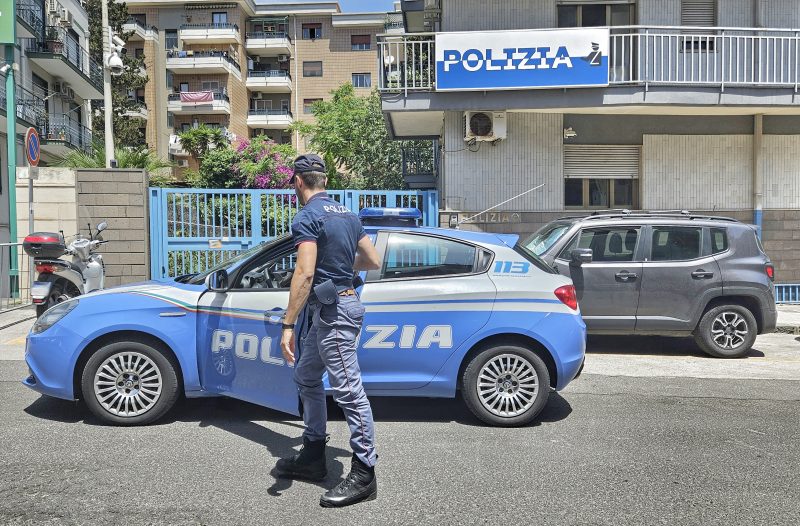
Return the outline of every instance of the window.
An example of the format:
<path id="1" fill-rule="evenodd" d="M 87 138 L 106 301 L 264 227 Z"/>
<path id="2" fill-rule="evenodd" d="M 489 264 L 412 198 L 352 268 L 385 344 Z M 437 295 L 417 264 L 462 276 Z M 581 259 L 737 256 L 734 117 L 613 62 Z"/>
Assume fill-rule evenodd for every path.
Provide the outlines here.
<path id="1" fill-rule="evenodd" d="M 290 109 L 290 101 L 287 99 L 281 99 L 280 101 L 280 105 L 281 111 L 288 113 Z"/>
<path id="2" fill-rule="evenodd" d="M 313 112 L 313 104 L 318 101 L 319 101 L 323 100 L 320 98 L 313 98 L 309 99 L 304 99 L 303 102 L 303 113 L 306 114 L 312 114 Z"/>
<path id="3" fill-rule="evenodd" d="M 135 21 L 140 25 L 145 27 L 147 26 L 146 21 L 146 15 L 144 14 L 129 14 L 129 18 Z"/>
<path id="4" fill-rule="evenodd" d="M 144 57 L 144 48 L 135 48 L 134 51 L 134 57 L 137 59 Z"/>
<path id="5" fill-rule="evenodd" d="M 578 248 L 593 249 L 593 262 L 618 262 L 633 261 L 641 227 L 635 227 L 618 227 L 585 229 L 566 246 L 559 256 L 560 259 L 570 260 L 570 251 Z"/>
<path id="6" fill-rule="evenodd" d="M 201 85 L 202 89 L 202 91 L 211 91 L 218 92 L 219 90 L 219 81 L 202 81 Z"/>
<path id="7" fill-rule="evenodd" d="M 174 29 L 166 29 L 165 32 L 165 49 L 169 50 L 178 48 L 178 31 Z"/>
<path id="8" fill-rule="evenodd" d="M 609 26 L 622 26 L 634 24 L 635 7 L 634 3 L 605 3 L 587 2 L 582 4 L 571 3 L 557 6 L 558 27 L 586 27 Z"/>
<path id="9" fill-rule="evenodd" d="M 303 23 L 302 26 L 302 39 L 317 39 L 322 37 L 322 23 Z"/>
<path id="10" fill-rule="evenodd" d="M 221 26 L 227 24 L 228 20 L 228 12 L 213 12 L 212 15 L 212 24 L 216 26 Z"/>
<path id="11" fill-rule="evenodd" d="M 323 77 L 323 67 L 321 61 L 303 61 L 303 77 Z"/>
<path id="12" fill-rule="evenodd" d="M 716 25 L 717 11 L 716 0 L 681 0 L 681 25 L 693 27 L 711 27 Z M 716 38 L 710 36 L 687 36 L 681 38 L 683 51 L 714 51 Z M 701 30 L 693 29 L 689 31 L 694 34 L 701 33 L 714 33 L 707 30 Z"/>
<path id="13" fill-rule="evenodd" d="M 371 73 L 352 73 L 352 83 L 355 88 L 371 88 Z"/>
<path id="14" fill-rule="evenodd" d="M 684 261 L 699 258 L 701 253 L 702 228 L 696 227 L 686 227 L 654 226 L 652 237 L 651 261 Z"/>
<path id="15" fill-rule="evenodd" d="M 475 248 L 452 240 L 421 235 L 398 233 L 390 233 L 380 279 L 418 278 L 465 274 L 473 272 L 475 265 Z"/>
<path id="16" fill-rule="evenodd" d="M 592 209 L 615 208 L 638 208 L 638 182 L 640 167 L 640 145 L 578 145 L 570 144 L 564 146 L 564 200 L 566 208 L 588 208 Z"/>
<path id="17" fill-rule="evenodd" d="M 727 234 L 725 229 L 711 228 L 711 238 L 712 254 L 717 254 L 725 251 L 729 248 Z"/>
<path id="18" fill-rule="evenodd" d="M 572 225 L 571 223 L 552 223 L 544 226 L 537 231 L 520 244 L 528 250 L 538 256 L 542 255 L 547 251 L 569 230 Z"/>
<path id="19" fill-rule="evenodd" d="M 365 51 L 371 49 L 371 39 L 370 35 L 351 35 L 351 51 Z"/>
<path id="20" fill-rule="evenodd" d="M 181 82 L 179 85 L 179 91 L 182 92 L 189 92 L 189 84 L 186 82 Z"/>

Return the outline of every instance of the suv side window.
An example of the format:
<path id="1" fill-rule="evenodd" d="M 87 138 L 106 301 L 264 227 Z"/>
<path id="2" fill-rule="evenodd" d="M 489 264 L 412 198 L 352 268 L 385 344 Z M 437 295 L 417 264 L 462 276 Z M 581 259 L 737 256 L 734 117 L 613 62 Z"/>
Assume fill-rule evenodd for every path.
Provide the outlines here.
<path id="1" fill-rule="evenodd" d="M 711 242 L 712 254 L 717 254 L 728 250 L 729 246 L 728 242 L 727 233 L 725 229 L 717 228 L 710 228 L 711 238 Z"/>
<path id="2" fill-rule="evenodd" d="M 399 233 L 390 233 L 388 237 L 387 246 L 380 279 L 393 279 L 434 277 L 472 273 L 475 269 L 476 251 L 475 247 L 447 239 L 423 235 Z"/>
<path id="3" fill-rule="evenodd" d="M 702 228 L 694 227 L 653 226 L 652 231 L 652 238 L 651 261 L 684 261 L 699 258 L 701 254 Z"/>
<path id="4" fill-rule="evenodd" d="M 640 233 L 640 226 L 626 226 L 622 227 L 584 228 L 562 251 L 558 258 L 570 260 L 570 251 L 577 248 L 588 248 L 593 250 L 593 262 L 618 262 L 633 261 Z"/>

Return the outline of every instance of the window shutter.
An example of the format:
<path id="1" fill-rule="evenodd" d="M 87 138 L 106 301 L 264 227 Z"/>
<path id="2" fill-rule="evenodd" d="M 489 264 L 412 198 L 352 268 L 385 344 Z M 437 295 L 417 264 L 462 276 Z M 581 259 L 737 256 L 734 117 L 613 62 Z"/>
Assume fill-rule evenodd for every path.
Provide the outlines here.
<path id="1" fill-rule="evenodd" d="M 364 45 L 362 44 L 370 45 L 371 41 L 370 35 L 351 35 L 351 45 Z"/>
<path id="2" fill-rule="evenodd" d="M 716 27 L 716 0 L 681 0 L 681 26 Z"/>
<path id="3" fill-rule="evenodd" d="M 609 145 L 564 145 L 564 174 L 565 178 L 595 179 L 638 178 L 640 169 L 640 146 L 636 145 L 631 146 Z"/>

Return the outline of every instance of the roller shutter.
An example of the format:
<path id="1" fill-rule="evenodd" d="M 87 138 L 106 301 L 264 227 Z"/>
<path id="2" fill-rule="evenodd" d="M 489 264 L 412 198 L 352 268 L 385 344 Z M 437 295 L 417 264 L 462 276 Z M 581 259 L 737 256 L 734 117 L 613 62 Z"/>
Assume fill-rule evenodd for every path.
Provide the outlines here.
<path id="1" fill-rule="evenodd" d="M 640 166 L 640 155 L 641 147 L 637 145 L 564 145 L 564 172 L 565 178 L 579 178 L 608 179 L 629 178 L 634 179 L 639 178 Z"/>
<path id="2" fill-rule="evenodd" d="M 681 0 L 681 26 L 710 27 L 716 25 L 716 0 Z"/>

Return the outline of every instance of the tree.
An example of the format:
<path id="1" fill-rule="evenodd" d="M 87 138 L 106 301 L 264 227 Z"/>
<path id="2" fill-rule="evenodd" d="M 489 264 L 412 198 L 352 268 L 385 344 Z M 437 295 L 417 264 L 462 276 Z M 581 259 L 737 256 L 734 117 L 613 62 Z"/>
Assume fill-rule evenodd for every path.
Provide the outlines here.
<path id="1" fill-rule="evenodd" d="M 207 152 L 221 148 L 227 145 L 228 141 L 221 128 L 215 127 L 211 127 L 204 124 L 199 125 L 184 132 L 179 133 L 182 147 L 201 163 Z"/>
<path id="2" fill-rule="evenodd" d="M 240 140 L 234 145 L 209 150 L 203 157 L 198 171 L 190 173 L 188 178 L 192 186 L 208 188 L 238 188 L 281 189 L 290 188 L 289 180 L 293 172 L 292 163 L 297 154 L 291 145 L 279 144 L 264 136 L 257 136 L 250 140 L 244 139 Z"/>
<path id="3" fill-rule="evenodd" d="M 170 162 L 159 158 L 155 152 L 149 150 L 145 147 L 136 148 L 118 147 L 115 151 L 115 157 L 119 168 L 128 169 L 144 169 L 151 173 L 164 168 L 168 168 L 174 166 Z M 80 150 L 71 151 L 63 157 L 56 160 L 53 165 L 72 168 L 105 168 L 105 147 L 102 141 L 95 140 L 90 154 Z"/>
<path id="4" fill-rule="evenodd" d="M 316 123 L 296 122 L 291 128 L 310 138 L 310 146 L 324 156 L 329 173 L 329 187 L 340 188 L 400 189 L 404 187 L 402 172 L 402 150 L 404 146 L 417 145 L 431 147 L 430 142 L 422 141 L 407 143 L 392 140 L 389 136 L 382 113 L 380 96 L 376 90 L 365 97 L 357 96 L 352 85 L 348 83 L 333 91 L 331 101 L 317 101 L 312 108 Z"/>
<path id="5" fill-rule="evenodd" d="M 136 58 L 129 53 L 123 56 L 124 70 L 121 75 L 112 77 L 113 127 L 116 145 L 139 147 L 145 143 L 145 138 L 141 132 L 144 122 L 140 119 L 132 119 L 125 116 L 126 112 L 136 109 L 140 104 L 128 94 L 144 87 L 149 77 L 140 74 L 140 68 L 144 66 L 144 58 Z M 103 43 L 108 34 L 102 29 L 101 0 L 87 0 L 85 4 L 89 20 L 90 38 L 90 56 L 99 65 L 103 66 Z M 122 33 L 122 26 L 128 19 L 127 6 L 114 0 L 107 0 L 109 9 L 109 23 L 114 30 L 118 32 L 123 40 L 127 40 L 131 33 Z M 99 100 L 92 103 L 94 117 L 92 124 L 95 137 L 104 139 L 104 124 L 103 101 Z"/>

